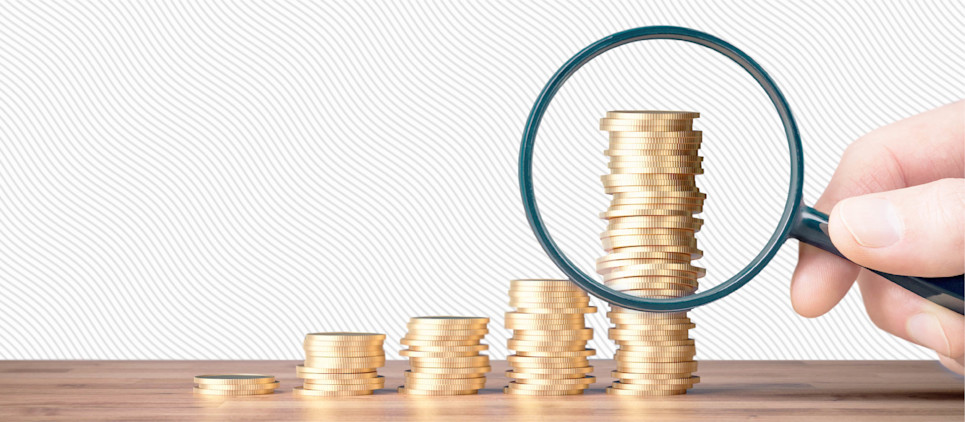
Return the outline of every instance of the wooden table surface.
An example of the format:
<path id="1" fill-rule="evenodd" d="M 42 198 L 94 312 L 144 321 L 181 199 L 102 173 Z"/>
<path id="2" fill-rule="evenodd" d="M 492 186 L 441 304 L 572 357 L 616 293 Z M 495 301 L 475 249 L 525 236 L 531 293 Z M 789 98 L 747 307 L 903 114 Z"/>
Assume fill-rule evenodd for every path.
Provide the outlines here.
<path id="1" fill-rule="evenodd" d="M 439 397 L 410 397 L 397 394 L 393 388 L 401 384 L 402 371 L 408 367 L 405 361 L 391 361 L 379 372 L 387 377 L 386 388 L 371 396 L 340 398 L 308 399 L 293 397 L 290 388 L 300 384 L 294 373 L 295 361 L 0 361 L 0 421 L 37 420 L 273 420 L 461 420 L 600 420 L 671 421 L 682 420 L 844 420 L 851 421 L 930 420 L 963 421 L 963 379 L 946 371 L 935 362 L 915 361 L 708 361 L 699 363 L 702 382 L 686 396 L 647 398 L 608 396 L 603 392 L 614 364 L 609 360 L 593 360 L 598 381 L 584 396 L 556 397 L 517 397 L 503 394 L 505 361 L 494 362 L 486 389 L 473 396 Z M 192 376 L 205 373 L 253 373 L 275 374 L 282 386 L 275 395 L 224 399 L 193 396 Z"/>

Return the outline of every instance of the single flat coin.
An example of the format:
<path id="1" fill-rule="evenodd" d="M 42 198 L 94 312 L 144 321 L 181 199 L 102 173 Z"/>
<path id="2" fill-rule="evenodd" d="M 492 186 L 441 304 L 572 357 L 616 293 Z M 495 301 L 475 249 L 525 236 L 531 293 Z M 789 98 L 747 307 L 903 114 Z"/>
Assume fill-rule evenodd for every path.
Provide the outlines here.
<path id="1" fill-rule="evenodd" d="M 385 380 L 384 376 L 378 376 L 374 377 L 361 378 L 347 379 L 305 379 L 304 384 L 321 385 L 367 385 L 384 384 Z"/>
<path id="2" fill-rule="evenodd" d="M 612 387 L 607 387 L 605 391 L 609 395 L 632 396 L 664 396 L 686 394 L 686 389 L 659 391 L 650 391 L 630 390 L 616 389 Z"/>
<path id="3" fill-rule="evenodd" d="M 529 308 L 517 307 L 517 313 L 540 314 L 551 314 L 555 315 L 562 314 L 589 314 L 597 312 L 597 308 L 593 306 L 588 306 L 584 307 L 556 308 L 555 309 L 541 308 Z"/>
<path id="4" fill-rule="evenodd" d="M 516 371 L 523 372 L 529 372 L 532 370 L 557 370 L 571 368 L 582 368 L 591 366 L 586 360 L 581 362 L 565 363 L 540 363 L 518 362 L 511 363 L 511 365 Z"/>
<path id="5" fill-rule="evenodd" d="M 365 373 L 377 371 L 377 367 L 365 368 L 352 368 L 330 367 L 314 367 L 310 365 L 296 365 L 296 373 L 303 374 L 303 373 L 322 374 L 333 374 L 356 373 Z"/>
<path id="6" fill-rule="evenodd" d="M 414 327 L 409 329 L 406 336 L 421 337 L 475 337 L 484 336 L 490 332 L 487 328 L 475 329 L 445 329 Z"/>
<path id="7" fill-rule="evenodd" d="M 198 388 L 214 390 L 239 391 L 256 390 L 274 389 L 279 387 L 280 383 L 276 381 L 272 383 L 246 384 L 199 384 Z"/>
<path id="8" fill-rule="evenodd" d="M 375 378 L 378 377 L 377 371 L 350 373 L 322 373 L 304 372 L 296 368 L 296 376 L 305 380 L 322 381 L 348 381 Z"/>
<path id="9" fill-rule="evenodd" d="M 594 368 L 588 365 L 583 367 L 546 367 L 520 368 L 514 370 L 516 374 L 550 375 L 558 376 L 571 375 L 588 374 L 592 372 Z"/>
<path id="10" fill-rule="evenodd" d="M 468 390 L 419 390 L 408 389 L 400 386 L 397 390 L 398 393 L 407 395 L 420 396 L 436 396 L 459 395 L 466 395 L 477 394 L 478 390 L 474 389 Z"/>
<path id="11" fill-rule="evenodd" d="M 628 378 L 619 382 L 624 385 L 650 385 L 648 386 L 658 385 L 663 387 L 672 386 L 675 388 L 679 388 L 683 385 L 689 387 L 700 382 L 700 376 L 693 376 L 689 375 L 682 378 L 656 379 L 634 379 Z"/>
<path id="12" fill-rule="evenodd" d="M 516 381 L 509 382 L 507 387 L 511 390 L 545 391 L 558 390 L 572 390 L 589 388 L 589 384 L 533 384 Z"/>
<path id="13" fill-rule="evenodd" d="M 523 299 L 514 299 L 510 301 L 509 305 L 513 307 L 526 308 L 533 308 L 537 307 L 549 309 L 567 308 L 576 307 L 587 307 L 589 303 L 589 297 L 578 301 L 557 302 L 553 301 L 534 301 Z"/>
<path id="14" fill-rule="evenodd" d="M 305 366 L 315 368 L 330 368 L 334 367 L 355 368 L 370 368 L 383 366 L 385 362 L 385 356 L 377 356 L 373 357 L 351 358 L 337 357 L 339 358 L 319 358 L 309 357 L 305 359 Z"/>
<path id="15" fill-rule="evenodd" d="M 596 378 L 592 376 L 582 376 L 579 378 L 572 378 L 552 379 L 542 378 L 520 379 L 515 379 L 515 383 L 519 384 L 538 385 L 588 385 L 596 382 Z"/>
<path id="16" fill-rule="evenodd" d="M 357 390 L 335 391 L 316 390 L 306 389 L 303 387 L 296 387 L 293 388 L 292 392 L 295 397 L 329 397 L 348 396 L 369 395 L 373 394 L 373 390 Z"/>
<path id="17" fill-rule="evenodd" d="M 483 374 L 491 371 L 491 366 L 480 366 L 478 367 L 413 367 L 412 371 L 415 372 L 427 374 Z"/>
<path id="18" fill-rule="evenodd" d="M 462 338 L 450 340 L 431 340 L 421 339 L 401 338 L 400 344 L 408 346 L 422 347 L 423 348 L 430 347 L 437 348 L 435 347 L 443 348 L 461 346 L 473 346 L 480 345 L 480 339 L 474 338 L 470 338 L 466 339 Z"/>
<path id="19" fill-rule="evenodd" d="M 622 372 L 640 372 L 663 373 L 668 373 L 695 372 L 699 363 L 695 361 L 689 362 L 648 363 L 621 362 L 617 361 L 617 371 Z"/>
<path id="20" fill-rule="evenodd" d="M 504 387 L 503 392 L 510 395 L 531 396 L 557 396 L 576 395 L 583 394 L 584 389 L 564 390 L 522 390 Z"/>
<path id="21" fill-rule="evenodd" d="M 485 388 L 486 380 L 485 376 L 476 378 L 461 378 L 441 379 L 407 378 L 404 385 L 409 388 L 421 390 L 453 390 L 480 389 Z"/>
<path id="22" fill-rule="evenodd" d="M 518 352 L 522 351 L 529 352 L 560 352 L 579 351 L 585 349 L 586 341 L 572 342 L 536 342 L 509 340 L 507 347 Z"/>
<path id="23" fill-rule="evenodd" d="M 217 396 L 245 396 L 260 395 L 273 394 L 275 390 L 274 389 L 252 390 L 222 390 L 194 387 L 193 390 L 194 394 Z"/>
<path id="24" fill-rule="evenodd" d="M 583 321 L 584 316 L 579 314 L 547 314 L 543 313 L 535 314 L 517 311 L 515 312 L 505 312 L 505 320 L 532 321 Z"/>
<path id="25" fill-rule="evenodd" d="M 583 373 L 564 374 L 554 373 L 543 373 L 519 372 L 512 370 L 505 371 L 505 377 L 521 380 L 530 380 L 535 379 L 548 380 L 571 379 L 577 379 L 586 377 L 587 375 Z"/>
<path id="26" fill-rule="evenodd" d="M 368 391 L 384 388 L 385 380 L 381 379 L 379 382 L 371 384 L 322 384 L 306 382 L 303 384 L 302 388 L 306 390 L 319 391 L 349 391 L 370 390 Z"/>
<path id="27" fill-rule="evenodd" d="M 680 120 L 649 120 L 623 119 L 611 118 L 607 117 L 600 120 L 600 129 L 608 131 L 690 131 L 692 128 L 692 120 L 688 119 Z"/>
<path id="28" fill-rule="evenodd" d="M 442 358 L 432 357 L 409 357 L 410 365 L 424 367 L 457 367 L 480 366 L 487 366 L 489 363 L 489 356 L 485 355 L 461 357 L 446 357 Z"/>
<path id="29" fill-rule="evenodd" d="M 412 317 L 409 322 L 413 324 L 428 325 L 434 324 L 441 325 L 458 325 L 462 324 L 467 325 L 484 325 L 489 323 L 490 319 L 487 317 L 465 316 L 420 316 L 418 317 Z"/>
<path id="30" fill-rule="evenodd" d="M 593 356 L 597 353 L 595 349 L 582 349 L 584 350 L 570 351 L 543 352 L 537 351 L 538 352 L 526 351 L 517 351 L 516 355 L 522 357 L 537 357 L 558 358 L 581 357 L 586 357 Z"/>
<path id="31" fill-rule="evenodd" d="M 384 341 L 386 334 L 374 333 L 350 332 L 319 332 L 317 333 L 310 333 L 306 335 L 306 341 L 310 340 L 314 342 L 326 343 L 330 342 L 337 343 L 343 342 L 348 343 L 371 343 Z"/>
<path id="32" fill-rule="evenodd" d="M 606 116 L 608 118 L 635 120 L 672 120 L 695 119 L 700 117 L 699 112 L 683 111 L 649 110 L 614 110 L 612 111 L 607 111 Z"/>
<path id="33" fill-rule="evenodd" d="M 404 357 L 427 358 L 441 358 L 464 357 L 480 356 L 478 351 L 470 351 L 456 352 L 448 351 L 444 352 L 424 351 L 401 350 L 399 354 Z"/>
<path id="34" fill-rule="evenodd" d="M 659 381 L 684 378 L 691 376 L 691 372 L 689 371 L 677 374 L 671 373 L 635 373 L 629 372 L 611 371 L 611 377 L 623 380 L 637 381 L 640 380 L 652 380 Z"/>
<path id="35" fill-rule="evenodd" d="M 366 351 L 341 351 L 335 350 L 329 351 L 307 350 L 305 352 L 305 356 L 318 359 L 321 358 L 360 358 L 384 356 L 384 350 L 380 348 Z"/>
<path id="36" fill-rule="evenodd" d="M 588 361 L 587 356 L 556 357 L 536 357 L 532 356 L 508 355 L 507 360 L 510 364 L 521 363 L 531 363 L 535 364 L 544 363 L 549 363 L 570 364 L 577 363 L 584 364 Z"/>
<path id="37" fill-rule="evenodd" d="M 194 377 L 194 383 L 202 385 L 217 384 L 227 384 L 231 385 L 244 384 L 268 384 L 276 382 L 275 377 L 271 375 L 253 374 L 220 374 L 216 375 L 198 375 Z"/>

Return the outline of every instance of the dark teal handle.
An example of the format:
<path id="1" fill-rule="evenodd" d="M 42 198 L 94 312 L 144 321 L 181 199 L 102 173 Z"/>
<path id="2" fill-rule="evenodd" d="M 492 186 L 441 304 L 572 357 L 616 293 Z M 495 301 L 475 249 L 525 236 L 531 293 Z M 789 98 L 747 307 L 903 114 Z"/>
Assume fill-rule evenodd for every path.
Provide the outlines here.
<path id="1" fill-rule="evenodd" d="M 962 314 L 965 309 L 963 298 L 963 275 L 934 278 L 898 275 L 881 272 L 873 269 L 867 269 L 934 303 Z M 828 215 L 809 207 L 804 206 L 800 213 L 800 217 L 790 232 L 790 237 L 846 259 L 832 243 L 828 233 Z"/>

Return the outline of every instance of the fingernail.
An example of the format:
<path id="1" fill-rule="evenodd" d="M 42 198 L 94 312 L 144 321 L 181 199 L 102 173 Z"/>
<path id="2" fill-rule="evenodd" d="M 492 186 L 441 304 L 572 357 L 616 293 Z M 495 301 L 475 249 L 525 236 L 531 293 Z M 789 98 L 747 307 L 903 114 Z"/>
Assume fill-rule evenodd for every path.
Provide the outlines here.
<path id="1" fill-rule="evenodd" d="M 935 316 L 925 313 L 921 313 L 913 316 L 908 320 L 906 326 L 908 334 L 914 342 L 944 355 L 950 354 L 950 344 L 939 321 Z"/>
<path id="2" fill-rule="evenodd" d="M 859 197 L 842 200 L 840 216 L 844 225 L 859 245 L 870 248 L 880 248 L 889 246 L 897 242 L 901 237 L 903 230 L 903 223 L 894 205 L 886 199 L 870 197 Z"/>

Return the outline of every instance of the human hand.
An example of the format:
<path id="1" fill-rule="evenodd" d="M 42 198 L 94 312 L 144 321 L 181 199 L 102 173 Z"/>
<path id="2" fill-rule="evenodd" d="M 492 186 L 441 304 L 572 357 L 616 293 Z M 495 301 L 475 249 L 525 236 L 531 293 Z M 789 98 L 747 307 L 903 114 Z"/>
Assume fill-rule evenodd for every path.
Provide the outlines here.
<path id="1" fill-rule="evenodd" d="M 965 101 L 960 101 L 883 127 L 863 136 L 847 148 L 827 188 L 815 205 L 816 210 L 829 213 L 829 234 L 834 245 L 850 262 L 811 246 L 801 243 L 798 264 L 791 283 L 791 298 L 794 309 L 804 317 L 817 317 L 829 311 L 842 299 L 856 279 L 868 314 L 878 327 L 899 337 L 936 351 L 941 362 L 952 371 L 963 374 L 965 323 L 963 316 L 934 304 L 859 266 L 894 274 L 936 277 L 962 274 L 965 269 L 965 117 Z"/>

